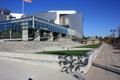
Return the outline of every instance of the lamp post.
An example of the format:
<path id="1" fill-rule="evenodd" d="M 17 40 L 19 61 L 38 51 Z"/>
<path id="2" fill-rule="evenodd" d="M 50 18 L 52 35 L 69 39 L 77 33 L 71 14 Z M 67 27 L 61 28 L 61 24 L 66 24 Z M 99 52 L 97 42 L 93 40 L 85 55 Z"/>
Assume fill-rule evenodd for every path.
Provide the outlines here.
<path id="1" fill-rule="evenodd" d="M 120 39 L 120 25 L 118 28 L 118 36 Z"/>
<path id="2" fill-rule="evenodd" d="M 115 35 L 116 29 L 112 29 L 110 30 L 112 33 L 112 35 L 111 35 L 113 39 L 113 46 L 114 48 L 115 40 Z"/>

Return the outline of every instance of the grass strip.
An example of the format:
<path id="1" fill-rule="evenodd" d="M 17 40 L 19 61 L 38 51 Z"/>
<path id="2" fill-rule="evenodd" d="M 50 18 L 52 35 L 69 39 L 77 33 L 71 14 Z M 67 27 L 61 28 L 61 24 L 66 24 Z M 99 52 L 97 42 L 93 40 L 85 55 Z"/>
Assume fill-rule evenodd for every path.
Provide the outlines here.
<path id="1" fill-rule="evenodd" d="M 77 46 L 74 48 L 99 48 L 101 44 L 91 44 L 87 45 L 81 46 Z"/>
<path id="2" fill-rule="evenodd" d="M 75 56 L 87 56 L 87 52 L 90 50 L 66 50 L 62 51 L 48 51 L 40 52 L 36 52 L 36 54 L 49 54 L 58 55 L 62 55 Z"/>

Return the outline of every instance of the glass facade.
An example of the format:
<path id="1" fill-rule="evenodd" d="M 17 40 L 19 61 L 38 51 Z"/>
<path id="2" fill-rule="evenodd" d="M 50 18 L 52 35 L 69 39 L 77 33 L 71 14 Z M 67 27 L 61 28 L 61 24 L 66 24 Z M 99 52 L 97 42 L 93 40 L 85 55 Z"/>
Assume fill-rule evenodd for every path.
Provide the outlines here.
<path id="1" fill-rule="evenodd" d="M 3 32 L 7 30 L 14 30 L 19 31 L 23 29 L 32 29 L 30 28 L 37 29 L 44 30 L 52 32 L 60 33 L 64 34 L 68 34 L 68 29 L 64 27 L 50 22 L 46 20 L 44 20 L 34 16 L 29 16 L 31 17 L 27 17 L 19 19 L 5 21 L 1 21 L 0 24 L 0 32 Z"/>

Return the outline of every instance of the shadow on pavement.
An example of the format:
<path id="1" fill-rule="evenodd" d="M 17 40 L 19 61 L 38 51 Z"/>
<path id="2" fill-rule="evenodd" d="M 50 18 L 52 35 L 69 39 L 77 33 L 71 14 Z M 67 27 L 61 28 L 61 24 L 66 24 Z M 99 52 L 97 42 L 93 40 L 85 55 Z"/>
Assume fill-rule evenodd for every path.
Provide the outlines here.
<path id="1" fill-rule="evenodd" d="M 119 75 L 120 75 L 120 70 L 110 67 L 103 65 L 95 63 L 92 63 L 93 66 L 98 67 L 105 70 L 115 73 Z"/>
<path id="2" fill-rule="evenodd" d="M 116 51 L 118 52 L 112 52 L 115 54 L 120 54 L 120 52 Z"/>
<path id="3" fill-rule="evenodd" d="M 120 66 L 116 65 L 111 65 L 117 68 L 120 68 Z"/>

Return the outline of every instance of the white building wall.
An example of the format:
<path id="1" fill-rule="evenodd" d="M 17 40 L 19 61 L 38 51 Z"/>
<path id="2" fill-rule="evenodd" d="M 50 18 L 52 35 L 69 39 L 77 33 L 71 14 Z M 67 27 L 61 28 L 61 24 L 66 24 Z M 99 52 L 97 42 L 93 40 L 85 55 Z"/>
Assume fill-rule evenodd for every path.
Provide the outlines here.
<path id="1" fill-rule="evenodd" d="M 57 15 L 55 21 L 56 24 L 60 24 L 60 17 L 59 16 L 61 15 L 57 14 L 55 15 Z"/>

